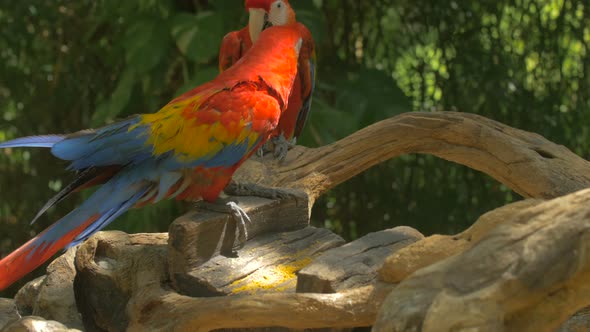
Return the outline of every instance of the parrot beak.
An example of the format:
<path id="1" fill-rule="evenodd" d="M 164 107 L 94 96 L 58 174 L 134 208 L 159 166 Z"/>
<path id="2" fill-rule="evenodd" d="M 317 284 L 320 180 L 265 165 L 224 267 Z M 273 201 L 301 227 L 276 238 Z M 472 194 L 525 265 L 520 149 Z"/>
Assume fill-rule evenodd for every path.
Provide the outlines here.
<path id="1" fill-rule="evenodd" d="M 266 15 L 265 18 L 265 23 L 263 27 L 263 31 L 264 30 L 268 28 L 273 26 L 272 22 L 268 20 L 268 15 Z"/>
<path id="2" fill-rule="evenodd" d="M 264 9 L 256 8 L 250 8 L 249 11 L 249 24 L 248 22 L 250 38 L 253 43 L 257 40 L 260 34 L 263 30 L 268 20 L 268 16 Z"/>

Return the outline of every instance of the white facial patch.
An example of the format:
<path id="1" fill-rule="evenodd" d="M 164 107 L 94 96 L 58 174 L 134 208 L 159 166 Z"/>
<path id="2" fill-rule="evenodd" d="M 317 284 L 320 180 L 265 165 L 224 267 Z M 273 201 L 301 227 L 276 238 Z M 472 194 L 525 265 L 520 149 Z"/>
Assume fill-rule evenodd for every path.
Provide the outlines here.
<path id="1" fill-rule="evenodd" d="M 287 5 L 282 1 L 275 1 L 272 5 L 272 7 L 269 13 L 269 20 L 272 24 L 274 26 L 280 26 L 285 25 L 287 24 L 288 16 Z"/>

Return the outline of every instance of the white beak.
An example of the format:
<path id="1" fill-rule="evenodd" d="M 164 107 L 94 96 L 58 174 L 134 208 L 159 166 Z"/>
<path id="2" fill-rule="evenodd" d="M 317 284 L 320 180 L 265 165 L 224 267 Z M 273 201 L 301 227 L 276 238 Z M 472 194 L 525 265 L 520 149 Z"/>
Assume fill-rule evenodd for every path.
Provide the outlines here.
<path id="1" fill-rule="evenodd" d="M 265 22 L 265 10 L 256 8 L 250 8 L 249 11 L 249 32 L 251 40 L 254 44 L 258 38 L 260 34 L 264 28 Z"/>

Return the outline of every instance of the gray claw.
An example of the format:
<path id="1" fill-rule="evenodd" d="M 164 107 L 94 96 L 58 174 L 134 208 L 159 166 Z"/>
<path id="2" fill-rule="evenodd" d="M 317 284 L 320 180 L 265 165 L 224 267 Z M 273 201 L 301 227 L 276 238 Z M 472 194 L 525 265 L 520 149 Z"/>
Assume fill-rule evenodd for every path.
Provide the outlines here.
<path id="1" fill-rule="evenodd" d="M 238 231 L 238 243 L 239 241 L 238 249 L 243 248 L 248 238 L 247 224 L 251 224 L 252 222 L 250 218 L 246 212 L 234 201 L 225 199 L 218 199 L 215 203 L 211 203 L 203 201 L 198 203 L 198 207 L 204 209 L 221 213 L 228 213 L 236 224 L 236 227 Z M 230 242 L 233 244 L 233 238 Z"/>
<path id="2" fill-rule="evenodd" d="M 231 214 L 237 224 L 238 230 L 238 237 L 239 245 L 238 249 L 243 248 L 248 238 L 247 223 L 251 224 L 251 220 L 247 213 L 235 202 L 231 201 L 225 204 L 230 208 Z"/>
<path id="3" fill-rule="evenodd" d="M 282 134 L 277 137 L 272 138 L 274 145 L 274 154 L 273 152 L 274 157 L 278 159 L 279 161 L 283 161 L 286 157 L 288 153 L 288 150 L 292 149 L 295 145 L 296 141 L 295 137 L 292 141 L 288 141 L 283 134 Z"/>

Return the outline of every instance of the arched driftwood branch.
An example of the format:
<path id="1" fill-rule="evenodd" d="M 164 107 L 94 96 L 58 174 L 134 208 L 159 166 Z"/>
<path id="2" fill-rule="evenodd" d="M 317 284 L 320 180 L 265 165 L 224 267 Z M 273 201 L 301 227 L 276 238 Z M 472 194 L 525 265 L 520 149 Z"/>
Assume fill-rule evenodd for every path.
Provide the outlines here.
<path id="1" fill-rule="evenodd" d="M 327 190 L 385 160 L 405 154 L 418 153 L 429 154 L 479 170 L 491 176 L 524 197 L 545 198 L 555 198 L 590 186 L 590 163 L 564 147 L 551 142 L 537 134 L 519 130 L 475 114 L 450 112 L 418 112 L 402 114 L 367 127 L 335 143 L 315 149 L 299 147 L 290 152 L 286 161 L 280 165 L 267 156 L 264 161 L 254 158 L 239 171 L 235 178 L 239 182 L 253 182 L 278 187 L 291 187 L 303 189 L 310 197 L 311 202 Z"/>

